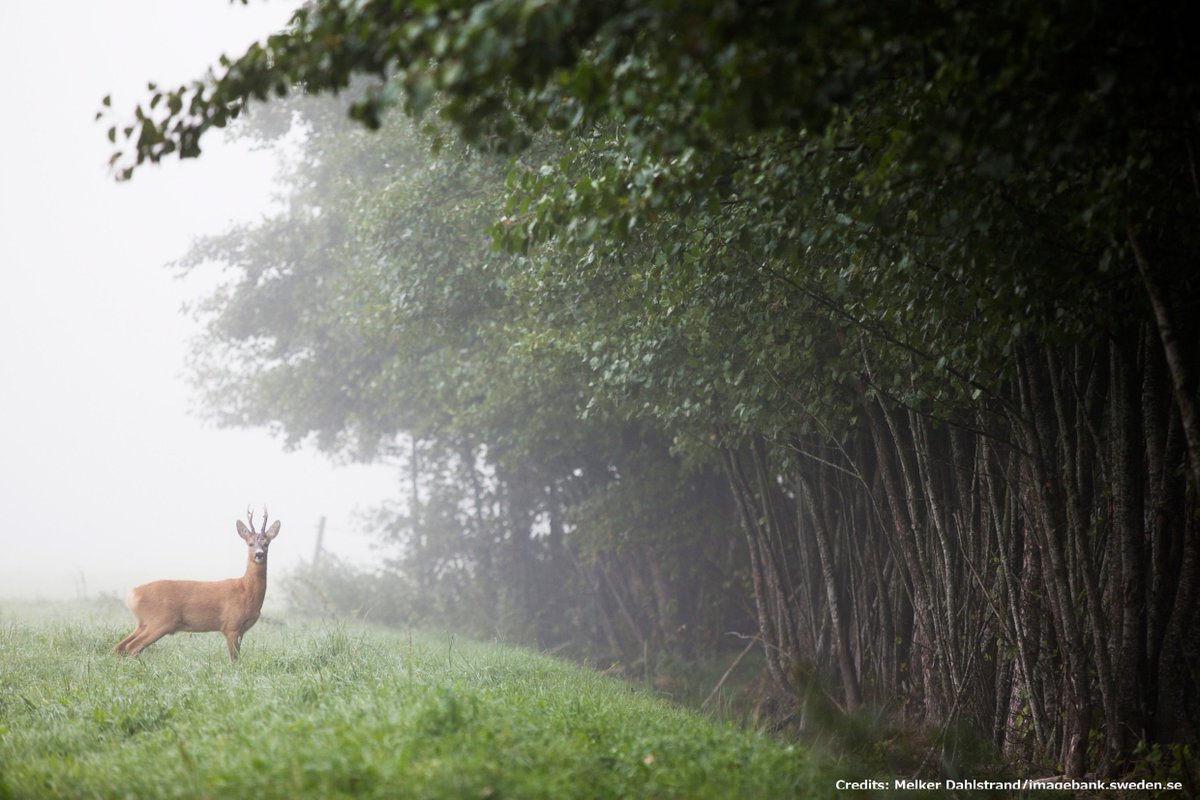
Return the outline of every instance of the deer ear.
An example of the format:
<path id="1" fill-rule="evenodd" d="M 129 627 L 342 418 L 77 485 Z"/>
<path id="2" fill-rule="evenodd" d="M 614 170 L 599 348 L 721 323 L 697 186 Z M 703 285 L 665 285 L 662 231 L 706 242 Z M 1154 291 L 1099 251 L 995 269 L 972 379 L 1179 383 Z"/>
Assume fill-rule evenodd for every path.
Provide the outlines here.
<path id="1" fill-rule="evenodd" d="M 236 526 L 239 536 L 248 542 L 251 540 L 253 534 L 241 521 L 237 521 Z"/>
<path id="2" fill-rule="evenodd" d="M 267 530 L 264 534 L 269 541 L 274 539 L 280 531 L 281 522 L 277 520 Z"/>

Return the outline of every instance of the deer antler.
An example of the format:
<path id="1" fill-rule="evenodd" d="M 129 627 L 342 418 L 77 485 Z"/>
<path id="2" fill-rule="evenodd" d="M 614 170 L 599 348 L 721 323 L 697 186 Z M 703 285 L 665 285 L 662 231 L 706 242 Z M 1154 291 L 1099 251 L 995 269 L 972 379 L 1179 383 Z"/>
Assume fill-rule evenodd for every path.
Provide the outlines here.
<path id="1" fill-rule="evenodd" d="M 261 533 L 265 534 L 267 529 L 268 517 L 267 508 L 264 503 L 263 516 L 262 529 Z"/>
<path id="2" fill-rule="evenodd" d="M 248 505 L 247 510 L 247 517 L 249 524 L 250 533 L 254 533 L 255 529 L 254 527 L 252 507 Z"/>

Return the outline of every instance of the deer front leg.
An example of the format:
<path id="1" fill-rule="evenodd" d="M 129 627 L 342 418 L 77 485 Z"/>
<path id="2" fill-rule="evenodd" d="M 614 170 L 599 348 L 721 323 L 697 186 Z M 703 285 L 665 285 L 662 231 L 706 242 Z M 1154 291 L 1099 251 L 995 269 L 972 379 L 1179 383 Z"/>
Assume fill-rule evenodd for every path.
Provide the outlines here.
<path id="1" fill-rule="evenodd" d="M 223 631 L 227 642 L 228 651 L 231 662 L 235 662 L 240 651 L 241 636 L 236 629 L 232 629 Z"/>

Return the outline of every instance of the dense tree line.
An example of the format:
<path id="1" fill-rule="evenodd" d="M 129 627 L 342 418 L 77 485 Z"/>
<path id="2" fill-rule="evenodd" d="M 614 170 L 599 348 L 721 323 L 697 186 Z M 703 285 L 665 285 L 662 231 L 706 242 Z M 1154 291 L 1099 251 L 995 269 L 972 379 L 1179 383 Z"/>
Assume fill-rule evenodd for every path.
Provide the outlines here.
<path id="1" fill-rule="evenodd" d="M 391 138 L 369 140 L 300 102 L 253 107 L 261 130 L 302 119 L 310 132 L 286 216 L 202 246 L 194 256 L 235 265 L 238 279 L 211 305 L 213 358 L 202 373 L 216 406 L 240 424 L 268 424 L 367 456 L 400 443 L 418 480 L 392 527 L 434 569 L 416 576 L 418 597 L 470 596 L 543 642 L 588 631 L 617 654 L 708 645 L 738 617 L 745 596 L 772 682 L 802 703 L 819 684 L 845 709 L 884 702 L 934 724 L 965 718 L 1011 755 L 1059 763 L 1070 775 L 1123 770 L 1141 742 L 1194 743 L 1200 710 L 1197 364 L 1198 82 L 1181 9 L 1169 4 L 870 4 L 605 2 L 355 3 L 322 0 L 298 10 L 291 28 L 233 60 L 204 82 L 157 94 L 114 139 L 130 143 L 116 169 L 197 151 L 200 134 L 270 94 L 352 90 L 351 117 Z M 392 105 L 421 120 L 443 149 L 430 165 Z"/>
<path id="2" fill-rule="evenodd" d="M 312 438 L 323 449 L 347 458 L 389 458 L 408 476 L 392 505 L 379 509 L 372 523 L 396 553 L 382 582 L 328 563 L 297 588 L 317 590 L 311 602 L 345 610 L 365 601 L 374 618 L 442 624 L 486 635 L 501 634 L 556 647 L 576 640 L 577 651 L 603 665 L 644 672 L 654 660 L 715 646 L 724 630 L 752 630 L 745 596 L 725 586 L 746 578 L 732 496 L 713 465 L 685 462 L 662 431 L 644 421 L 595 412 L 585 415 L 589 369 L 514 346 L 529 308 L 512 287 L 525 261 L 495 252 L 487 228 L 500 209 L 508 159 L 465 147 L 429 154 L 429 140 L 400 118 L 376 135 L 345 125 L 344 107 L 302 99 L 261 110 L 239 135 L 273 141 L 300 127 L 303 141 L 283 172 L 287 209 L 261 224 L 195 242 L 180 268 L 226 267 L 230 280 L 196 308 L 208 328 L 196 349 L 193 372 L 208 409 L 224 424 L 274 426 L 294 444 Z"/>

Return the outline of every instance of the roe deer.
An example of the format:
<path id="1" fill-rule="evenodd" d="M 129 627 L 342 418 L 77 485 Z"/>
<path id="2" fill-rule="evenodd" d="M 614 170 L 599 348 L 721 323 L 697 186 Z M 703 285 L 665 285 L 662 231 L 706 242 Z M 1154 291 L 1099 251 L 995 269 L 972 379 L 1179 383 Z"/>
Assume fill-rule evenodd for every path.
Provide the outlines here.
<path id="1" fill-rule="evenodd" d="M 115 646 L 116 653 L 137 656 L 142 650 L 164 636 L 178 631 L 197 632 L 221 631 L 226 638 L 230 660 L 236 661 L 243 635 L 259 618 L 266 591 L 267 549 L 281 528 L 278 520 L 267 529 L 267 512 L 264 508 L 261 532 L 254 532 L 253 511 L 247 510 L 249 529 L 239 520 L 236 524 L 237 532 L 249 547 L 246 570 L 242 577 L 216 581 L 160 580 L 137 586 L 130 591 L 126 602 L 137 621 L 135 629 Z"/>

